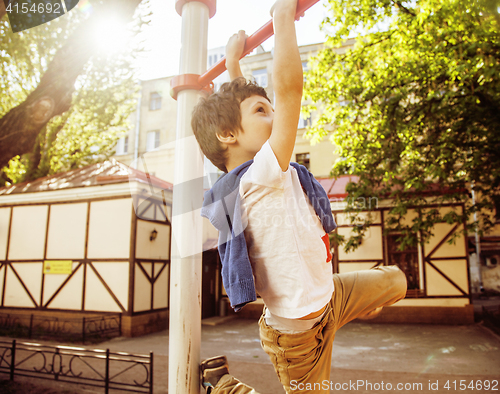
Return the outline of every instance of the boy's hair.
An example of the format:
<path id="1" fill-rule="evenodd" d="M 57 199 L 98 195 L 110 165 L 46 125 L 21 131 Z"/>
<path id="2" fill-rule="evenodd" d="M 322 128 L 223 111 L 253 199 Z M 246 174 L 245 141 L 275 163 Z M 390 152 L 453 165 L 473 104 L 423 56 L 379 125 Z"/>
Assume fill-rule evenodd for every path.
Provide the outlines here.
<path id="1" fill-rule="evenodd" d="M 254 82 L 247 81 L 244 77 L 239 77 L 229 83 L 225 83 L 221 86 L 220 91 L 211 95 L 207 98 L 202 98 L 193 111 L 191 124 L 195 136 L 205 156 L 217 167 L 222 171 L 227 172 L 226 163 L 227 158 L 226 151 L 227 150 L 217 138 L 217 134 L 224 136 L 227 132 L 239 132 L 241 129 L 241 115 L 240 106 L 241 102 L 250 97 L 256 95 L 262 96 L 270 102 L 265 90 Z"/>

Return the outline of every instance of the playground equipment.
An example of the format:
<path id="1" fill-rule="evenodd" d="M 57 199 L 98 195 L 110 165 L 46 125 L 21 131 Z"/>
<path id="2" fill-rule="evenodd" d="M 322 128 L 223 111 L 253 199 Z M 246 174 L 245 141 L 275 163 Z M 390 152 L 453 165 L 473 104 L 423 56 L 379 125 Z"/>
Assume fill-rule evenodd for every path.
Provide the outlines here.
<path id="1" fill-rule="evenodd" d="M 178 394 L 191 394 L 200 392 L 199 368 L 201 332 L 202 219 L 199 213 L 203 196 L 203 156 L 194 138 L 190 124 L 192 112 L 202 90 L 211 90 L 211 81 L 224 72 L 226 68 L 224 58 L 203 74 L 206 67 L 208 20 L 216 14 L 216 0 L 176 0 L 175 9 L 182 17 L 182 47 L 180 61 L 180 75 L 171 80 L 172 95 L 178 102 L 175 167 L 173 198 L 173 208 L 183 206 L 182 214 L 172 216 L 172 232 L 173 236 L 171 262 L 169 336 L 169 375 L 168 392 Z M 266 40 L 273 35 L 272 19 L 247 39 L 242 57 L 246 56 Z M 297 19 L 320 0 L 298 0 L 296 18 Z M 189 188 L 174 186 L 189 183 Z"/>

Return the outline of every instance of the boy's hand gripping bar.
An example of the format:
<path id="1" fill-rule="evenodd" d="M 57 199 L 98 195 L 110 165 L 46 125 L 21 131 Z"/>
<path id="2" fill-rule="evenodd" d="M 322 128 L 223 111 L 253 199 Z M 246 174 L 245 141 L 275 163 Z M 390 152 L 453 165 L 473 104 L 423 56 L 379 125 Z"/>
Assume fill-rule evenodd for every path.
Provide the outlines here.
<path id="1" fill-rule="evenodd" d="M 171 80 L 171 94 L 174 99 L 177 99 L 178 92 L 186 89 L 209 90 L 214 79 L 223 73 L 226 69 L 226 57 L 223 58 L 203 74 L 201 76 L 193 74 L 178 75 Z M 241 57 L 242 58 L 250 53 L 261 44 L 274 34 L 272 19 L 253 34 L 246 39 L 244 50 Z M 297 20 L 311 7 L 320 0 L 298 0 L 297 4 L 296 19 Z"/>

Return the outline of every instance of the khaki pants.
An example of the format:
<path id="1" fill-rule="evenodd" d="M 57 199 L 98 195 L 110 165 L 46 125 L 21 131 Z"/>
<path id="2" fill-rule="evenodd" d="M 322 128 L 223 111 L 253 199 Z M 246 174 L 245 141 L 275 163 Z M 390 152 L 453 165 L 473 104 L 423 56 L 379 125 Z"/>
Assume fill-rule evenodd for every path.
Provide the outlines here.
<path id="1" fill-rule="evenodd" d="M 323 317 L 313 328 L 305 332 L 294 334 L 286 334 L 276 330 L 266 324 L 263 316 L 259 319 L 260 336 L 263 349 L 269 355 L 279 379 L 287 393 L 330 393 L 329 384 L 333 341 L 336 331 L 347 323 L 379 307 L 391 305 L 405 297 L 407 288 L 405 274 L 396 266 L 383 266 L 368 270 L 334 275 L 335 291 Z M 215 394 L 253 394 L 257 391 L 226 374 L 211 393 Z"/>

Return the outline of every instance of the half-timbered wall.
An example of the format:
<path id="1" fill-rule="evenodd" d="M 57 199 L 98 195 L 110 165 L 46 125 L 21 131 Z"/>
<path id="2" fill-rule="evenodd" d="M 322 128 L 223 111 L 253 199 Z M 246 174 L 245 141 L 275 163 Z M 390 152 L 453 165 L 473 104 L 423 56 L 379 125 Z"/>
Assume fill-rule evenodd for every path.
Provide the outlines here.
<path id="1" fill-rule="evenodd" d="M 384 236 L 384 216 L 388 213 L 389 209 L 379 209 L 370 213 L 372 222 L 365 235 L 359 247 L 353 252 L 345 253 L 341 247 L 337 247 L 335 261 L 336 271 L 340 273 L 364 269 L 369 269 L 378 265 L 388 265 L 397 261 L 406 266 L 410 286 L 406 298 L 398 303 L 399 306 L 451 306 L 460 307 L 470 304 L 468 257 L 466 246 L 466 241 L 463 235 L 463 224 L 457 224 L 437 223 L 433 229 L 433 235 L 428 242 L 415 248 L 411 257 L 409 252 L 400 252 L 391 244 L 397 236 L 391 238 L 390 234 Z M 354 225 L 345 213 L 337 212 L 335 216 L 338 224 L 337 233 L 347 237 L 351 234 Z M 409 224 L 418 212 L 410 210 L 403 220 Z M 452 209 L 462 211 L 461 206 L 439 208 L 442 215 Z M 452 245 L 448 242 L 452 236 L 456 237 Z M 418 263 L 414 267 L 410 264 L 412 259 Z"/>
<path id="2" fill-rule="evenodd" d="M 144 204 L 134 204 L 130 196 L 105 199 L 73 202 L 37 204 L 0 207 L 0 307 L 46 310 L 59 310 L 81 312 L 119 312 L 128 315 L 155 310 L 166 310 L 168 306 L 170 235 L 170 222 L 167 217 L 171 214 L 171 207 L 163 200 L 150 199 Z M 71 273 L 55 274 L 44 273 L 44 261 L 56 261 L 71 260 Z M 150 239 L 152 231 L 156 231 L 156 239 Z"/>

